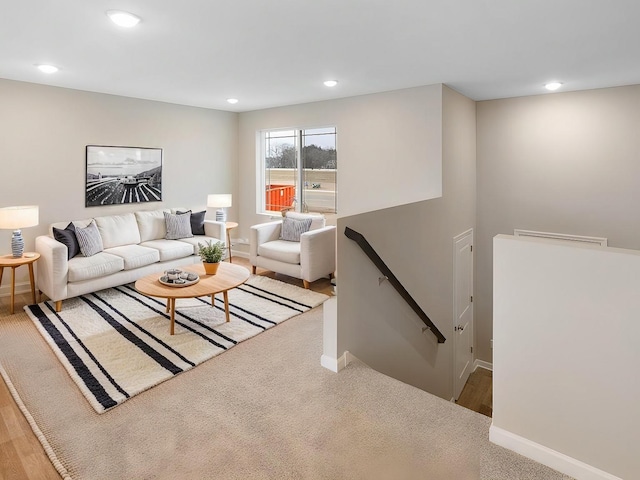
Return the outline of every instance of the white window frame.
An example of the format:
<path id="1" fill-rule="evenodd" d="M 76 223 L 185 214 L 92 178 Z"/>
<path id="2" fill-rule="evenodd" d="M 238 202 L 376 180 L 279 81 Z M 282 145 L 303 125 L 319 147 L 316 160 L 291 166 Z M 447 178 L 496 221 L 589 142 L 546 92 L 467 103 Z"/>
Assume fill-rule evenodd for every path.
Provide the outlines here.
<path id="1" fill-rule="evenodd" d="M 297 185 L 304 186 L 304 169 L 300 168 L 302 151 L 302 139 L 304 131 L 325 128 L 332 128 L 335 130 L 336 150 L 338 141 L 337 126 L 333 125 L 326 125 L 322 126 L 294 127 L 287 127 L 266 129 L 256 132 L 256 145 L 260 146 L 256 150 L 256 163 L 257 167 L 256 184 L 256 212 L 260 215 L 265 215 L 273 217 L 278 216 L 279 212 L 266 210 L 265 190 L 266 182 L 266 167 L 265 162 L 267 153 L 266 150 L 266 135 L 268 132 L 289 131 L 295 131 L 295 139 L 294 143 L 296 150 L 296 177 Z M 302 187 L 296 189 L 295 202 L 295 210 L 300 211 L 304 210 L 302 206 Z M 337 180 L 336 178 L 335 195 L 335 205 L 334 212 L 328 213 L 330 215 L 336 215 L 338 210 L 337 203 Z"/>

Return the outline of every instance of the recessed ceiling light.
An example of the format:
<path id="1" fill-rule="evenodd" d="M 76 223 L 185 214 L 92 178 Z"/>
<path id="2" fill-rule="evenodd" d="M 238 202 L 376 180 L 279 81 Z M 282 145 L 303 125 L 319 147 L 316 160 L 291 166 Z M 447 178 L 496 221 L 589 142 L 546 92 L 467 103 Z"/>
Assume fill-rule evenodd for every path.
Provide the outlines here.
<path id="1" fill-rule="evenodd" d="M 545 84 L 545 88 L 551 91 L 554 91 L 558 89 L 562 86 L 562 83 L 560 82 L 550 82 Z"/>
<path id="2" fill-rule="evenodd" d="M 110 10 L 105 13 L 108 15 L 112 22 L 119 26 L 126 28 L 130 28 L 135 26 L 139 23 L 141 19 L 137 16 L 127 12 L 114 10 Z"/>
<path id="3" fill-rule="evenodd" d="M 324 81 L 324 85 L 328 87 L 333 87 L 337 85 L 339 83 L 335 80 L 326 80 L 328 81 Z"/>
<path id="4" fill-rule="evenodd" d="M 238 103 L 238 99 L 234 98 L 229 98 L 228 97 L 227 102 L 231 104 L 235 104 Z"/>
<path id="5" fill-rule="evenodd" d="M 39 64 L 41 65 L 37 65 L 37 68 L 44 73 L 48 73 L 49 74 L 57 72 L 59 69 L 56 67 L 52 65 L 44 64 Z"/>

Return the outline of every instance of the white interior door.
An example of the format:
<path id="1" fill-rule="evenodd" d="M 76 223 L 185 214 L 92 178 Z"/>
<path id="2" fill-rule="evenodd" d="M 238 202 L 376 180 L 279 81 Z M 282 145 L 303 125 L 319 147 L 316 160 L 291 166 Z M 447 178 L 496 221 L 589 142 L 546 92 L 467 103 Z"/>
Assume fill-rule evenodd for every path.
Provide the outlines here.
<path id="1" fill-rule="evenodd" d="M 472 370 L 473 358 L 472 348 L 473 334 L 473 253 L 472 249 L 473 241 L 473 230 L 471 229 L 459 235 L 454 238 L 454 352 L 454 399 L 457 400 Z"/>

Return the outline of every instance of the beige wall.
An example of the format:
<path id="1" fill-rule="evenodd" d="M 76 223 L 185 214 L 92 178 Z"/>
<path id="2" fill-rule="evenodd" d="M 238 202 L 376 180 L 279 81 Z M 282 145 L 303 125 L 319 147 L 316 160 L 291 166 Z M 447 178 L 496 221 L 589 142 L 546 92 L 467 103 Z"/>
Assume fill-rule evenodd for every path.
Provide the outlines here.
<path id="1" fill-rule="evenodd" d="M 144 209 L 179 206 L 205 208 L 207 193 L 234 193 L 237 200 L 237 134 L 238 114 L 25 83 L 0 79 L 0 154 L 1 170 L 0 206 L 35 204 L 40 205 L 40 225 L 24 230 L 25 248 L 33 250 L 35 236 L 46 233 L 49 223 Z M 144 204 L 85 208 L 85 147 L 89 144 L 157 147 L 163 148 L 163 201 Z M 0 230 L 0 253 L 10 253 L 10 231 Z M 26 269 L 17 269 L 18 283 L 25 281 Z M 0 292 L 9 289 L 6 279 Z"/>
<path id="2" fill-rule="evenodd" d="M 442 102 L 442 133 L 443 197 L 338 219 L 338 284 L 338 356 L 347 350 L 379 371 L 447 399 L 453 396 L 452 348 L 453 344 L 453 237 L 475 226 L 475 102 L 444 86 Z M 380 273 L 354 242 L 342 235 L 346 225 L 364 235 L 402 284 L 447 338 L 445 344 L 439 344 L 431 333 L 421 333 L 422 322 L 388 282 L 378 283 Z"/>
<path id="3" fill-rule="evenodd" d="M 492 314 L 492 239 L 496 234 L 513 234 L 514 228 L 593 236 L 608 237 L 610 246 L 640 250 L 637 207 L 640 203 L 640 134 L 640 85 L 481 102 L 477 104 L 478 213 L 477 217 L 475 303 L 476 325 L 476 350 L 478 358 L 491 362 Z"/>
<path id="4" fill-rule="evenodd" d="M 256 132 L 267 129 L 335 125 L 337 129 L 338 175 L 338 216 L 347 215 L 437 197 L 441 195 L 441 84 L 424 87 L 244 113 L 240 114 L 239 142 L 240 188 L 241 199 L 239 236 L 247 238 L 250 225 L 266 221 L 270 218 L 256 214 L 256 181 L 257 169 Z"/>

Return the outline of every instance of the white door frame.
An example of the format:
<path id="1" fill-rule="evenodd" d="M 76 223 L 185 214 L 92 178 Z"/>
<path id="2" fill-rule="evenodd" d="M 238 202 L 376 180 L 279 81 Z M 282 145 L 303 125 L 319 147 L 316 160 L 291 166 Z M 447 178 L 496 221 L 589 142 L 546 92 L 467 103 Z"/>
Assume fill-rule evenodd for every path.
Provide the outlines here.
<path id="1" fill-rule="evenodd" d="M 466 237 L 470 235 L 471 254 L 472 252 L 470 279 L 470 285 L 471 295 L 473 298 L 474 286 L 473 281 L 474 277 L 473 273 L 474 265 L 473 249 L 474 239 L 474 232 L 472 227 L 464 232 L 458 235 L 453 238 L 453 313 L 452 317 L 454 329 L 457 324 L 460 313 L 458 310 L 456 298 L 457 298 L 458 290 L 456 278 L 458 262 L 457 253 L 457 243 Z M 456 391 L 458 373 L 456 368 L 457 362 L 458 333 L 454 330 L 453 335 L 452 372 L 453 382 L 453 400 L 457 400 L 460 392 Z M 469 334 L 471 346 L 473 346 L 474 340 L 474 314 L 473 301 L 470 302 L 471 314 L 471 319 L 467 328 L 470 328 Z M 475 356 L 475 352 L 471 351 L 470 373 L 473 366 Z"/>

